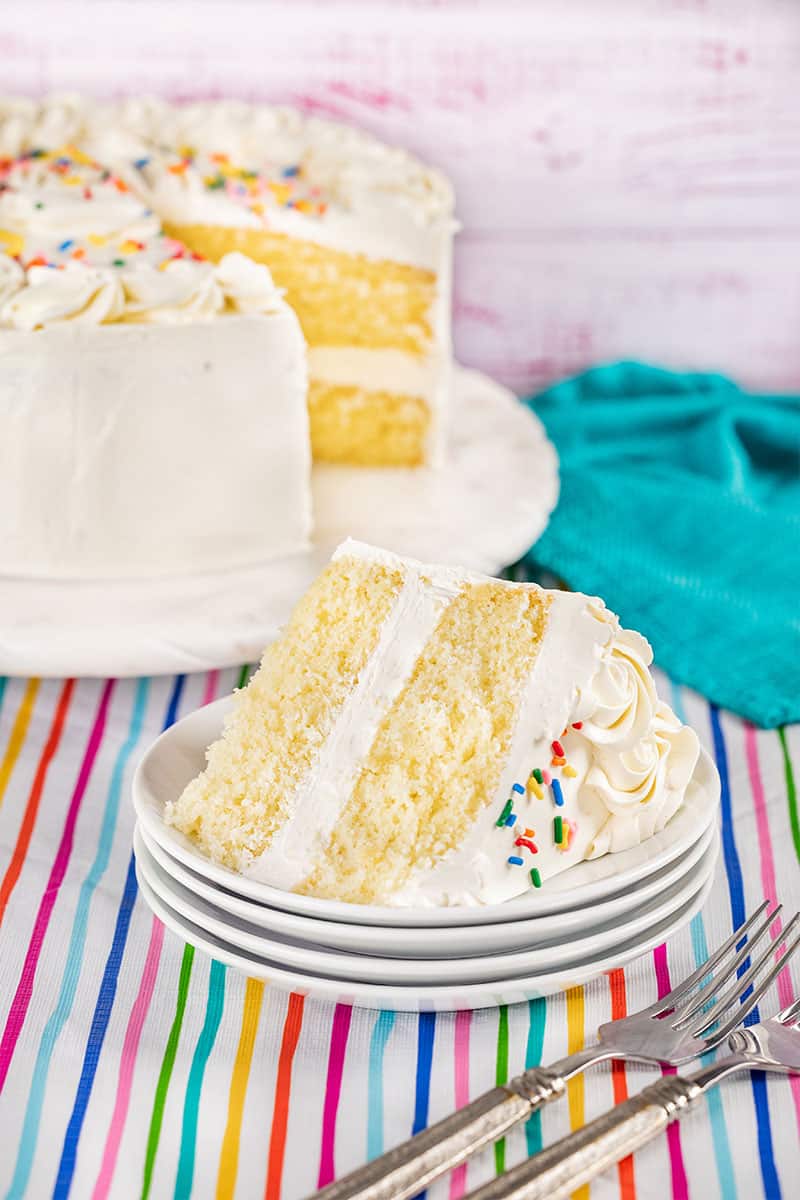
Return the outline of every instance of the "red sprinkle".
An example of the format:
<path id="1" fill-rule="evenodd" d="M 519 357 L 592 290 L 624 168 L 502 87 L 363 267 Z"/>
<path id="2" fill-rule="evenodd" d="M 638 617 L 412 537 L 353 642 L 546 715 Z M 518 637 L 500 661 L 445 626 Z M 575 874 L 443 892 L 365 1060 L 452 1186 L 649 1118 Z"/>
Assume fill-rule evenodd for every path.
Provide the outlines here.
<path id="1" fill-rule="evenodd" d="M 559 757 L 564 757 L 565 753 L 560 741 L 556 740 L 552 744 L 552 749 L 554 756 Z"/>
<path id="2" fill-rule="evenodd" d="M 572 724 L 572 728 L 578 730 L 582 729 L 582 723 L 583 722 L 579 721 Z"/>
<path id="3" fill-rule="evenodd" d="M 534 854 L 538 853 L 538 847 L 530 840 L 524 837 L 520 837 L 515 840 L 515 846 L 525 846 L 530 852 Z"/>

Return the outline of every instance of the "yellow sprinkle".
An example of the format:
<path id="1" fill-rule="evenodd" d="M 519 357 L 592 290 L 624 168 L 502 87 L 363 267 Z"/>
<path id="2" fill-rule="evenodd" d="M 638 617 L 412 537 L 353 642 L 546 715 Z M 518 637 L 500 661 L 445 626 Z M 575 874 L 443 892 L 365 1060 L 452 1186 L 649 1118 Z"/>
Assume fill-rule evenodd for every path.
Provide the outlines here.
<path id="1" fill-rule="evenodd" d="M 193 147 L 187 145 L 183 145 L 178 148 L 177 152 L 179 157 L 185 159 L 191 159 L 195 156 L 195 151 Z"/>
<path id="2" fill-rule="evenodd" d="M 21 254 L 24 247 L 24 237 L 18 233 L 0 228 L 0 248 L 3 252 L 12 257 Z"/>
<path id="3" fill-rule="evenodd" d="M 252 212 L 258 215 L 263 215 L 264 211 L 264 205 L 261 203 L 253 203 L 250 207 Z"/>
<path id="4" fill-rule="evenodd" d="M 136 241 L 126 240 L 120 246 L 120 253 L 130 254 L 140 251 L 140 245 Z"/>
<path id="5" fill-rule="evenodd" d="M 276 202 L 279 206 L 285 206 L 291 195 L 291 188 L 285 184 L 281 184 L 273 181 L 269 181 L 268 186 Z"/>
<path id="6" fill-rule="evenodd" d="M 70 157 L 76 163 L 82 165 L 94 165 L 92 159 L 73 144 L 70 144 L 65 147 L 64 154 Z"/>
<path id="7" fill-rule="evenodd" d="M 574 777 L 578 774 L 575 768 L 568 764 L 563 767 L 563 774 L 568 777 Z"/>
<path id="8" fill-rule="evenodd" d="M 92 246 L 99 247 L 105 246 L 108 241 L 108 237 L 101 235 L 89 233 L 87 239 Z"/>
<path id="9" fill-rule="evenodd" d="M 80 176 L 73 174 L 71 175 L 66 175 L 62 176 L 62 181 L 65 185 L 74 186 L 82 185 L 83 181 Z"/>
<path id="10" fill-rule="evenodd" d="M 528 788 L 533 791 L 538 800 L 543 798 L 543 792 L 541 787 L 533 776 L 531 776 L 528 781 Z"/>

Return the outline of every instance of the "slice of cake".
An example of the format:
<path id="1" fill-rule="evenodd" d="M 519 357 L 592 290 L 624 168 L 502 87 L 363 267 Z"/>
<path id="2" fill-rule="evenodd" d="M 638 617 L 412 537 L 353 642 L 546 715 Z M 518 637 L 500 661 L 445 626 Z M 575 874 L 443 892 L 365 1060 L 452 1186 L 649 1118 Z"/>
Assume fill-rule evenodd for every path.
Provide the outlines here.
<path id="1" fill-rule="evenodd" d="M 213 265 L 165 234 L 158 219 L 120 176 L 73 145 L 50 151 L 34 149 L 0 162 L 0 574 L 30 576 L 155 576 L 252 564 L 301 551 L 308 545 L 311 521 L 305 346 L 296 316 L 282 299 L 266 268 L 234 253 Z"/>
<path id="2" fill-rule="evenodd" d="M 73 99 L 7 105 L 4 136 L 0 128 L 0 154 L 73 141 L 114 166 L 157 213 L 169 233 L 214 263 L 236 250 L 267 266 L 299 318 L 309 349 L 310 385 L 308 398 L 313 452 L 316 460 L 356 464 L 413 466 L 442 457 L 450 363 L 451 256 L 454 229 L 452 189 L 446 179 L 408 154 L 355 129 L 285 109 L 231 102 L 173 105 L 151 100 L 111 105 Z"/>
<path id="3" fill-rule="evenodd" d="M 641 635 L 624 630 L 599 599 L 483 577 L 446 567 L 422 565 L 349 540 L 339 548 L 330 564 L 298 605 L 283 636 L 267 649 L 259 670 L 239 697 L 222 736 L 208 751 L 208 767 L 167 810 L 167 819 L 217 862 L 283 889 L 359 903 L 434 905 L 498 902 L 522 893 L 577 862 L 634 845 L 663 827 L 681 804 L 699 754 L 697 737 L 658 699 L 649 669 L 653 653 Z"/>

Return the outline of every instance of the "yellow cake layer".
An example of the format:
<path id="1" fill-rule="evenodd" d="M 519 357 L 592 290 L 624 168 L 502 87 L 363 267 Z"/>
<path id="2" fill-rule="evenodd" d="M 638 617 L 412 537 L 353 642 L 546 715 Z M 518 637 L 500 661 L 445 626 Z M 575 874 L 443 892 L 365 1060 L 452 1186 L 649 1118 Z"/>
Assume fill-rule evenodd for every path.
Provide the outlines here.
<path id="1" fill-rule="evenodd" d="M 415 869 L 428 869 L 459 844 L 480 809 L 492 800 L 510 748 L 521 690 L 535 660 L 546 623 L 547 599 L 541 593 L 487 582 L 469 587 L 447 606 L 404 688 L 382 722 L 330 842 L 310 874 L 297 889 L 303 893 L 361 903 L 375 902 L 402 887 Z"/>
<path id="2" fill-rule="evenodd" d="M 290 815 L 291 799 L 308 772 L 380 636 L 380 630 L 404 581 L 401 570 L 345 557 L 330 564 L 298 604 L 284 634 L 266 650 L 260 668 L 240 697 L 221 738 L 209 748 L 207 770 L 190 783 L 180 798 L 167 809 L 166 820 L 192 839 L 213 859 L 239 871 L 265 850 L 276 831 Z"/>
<path id="3" fill-rule="evenodd" d="M 275 283 L 286 291 L 286 300 L 296 312 L 309 346 L 354 346 L 378 349 L 397 349 L 421 356 L 429 350 L 433 337 L 430 315 L 436 292 L 436 274 L 429 270 L 387 260 L 374 260 L 360 254 L 350 254 L 276 232 L 211 225 L 165 225 L 166 232 L 215 263 L 225 254 L 236 250 L 269 267 Z"/>
<path id="4" fill-rule="evenodd" d="M 315 460 L 336 463 L 379 466 L 415 466 L 426 461 L 431 419 L 429 404 L 421 397 L 380 390 L 372 391 L 355 386 L 335 384 L 312 378 L 309 388 L 308 399 L 312 449 Z"/>

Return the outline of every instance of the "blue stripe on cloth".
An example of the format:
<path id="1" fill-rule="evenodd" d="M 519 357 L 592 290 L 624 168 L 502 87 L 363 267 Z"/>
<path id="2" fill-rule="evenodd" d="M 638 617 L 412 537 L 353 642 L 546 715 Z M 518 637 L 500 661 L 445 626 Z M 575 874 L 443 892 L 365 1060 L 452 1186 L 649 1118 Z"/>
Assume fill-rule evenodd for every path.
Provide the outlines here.
<path id="1" fill-rule="evenodd" d="M 429 1106 L 431 1073 L 436 1021 L 436 1014 L 432 1012 L 419 1013 L 418 1022 L 417 1053 L 414 1112 L 412 1134 L 416 1134 L 427 1127 Z M 427 1196 L 424 1190 L 419 1195 L 419 1200 Z"/>
<path id="2" fill-rule="evenodd" d="M 91 1026 L 72 1110 L 65 1135 L 52 1200 L 67 1200 L 74 1175 L 78 1145 L 96 1073 L 116 994 L 119 973 L 128 935 L 132 913 L 138 892 L 135 875 L 135 859 L 131 853 L 122 899 L 119 907 L 113 936 L 94 1010 Z M 165 729 L 175 721 L 186 678 L 180 674 L 175 680 L 164 720 Z"/>
<path id="3" fill-rule="evenodd" d="M 723 851 L 729 890 L 733 928 L 738 927 L 746 918 L 746 907 L 741 867 L 734 835 L 727 754 L 719 710 L 716 705 L 709 704 L 714 751 L 721 782 L 722 831 Z M 751 1079 L 757 1122 L 757 1133 L 760 1168 L 766 1196 L 771 1200 L 780 1200 L 782 1194 L 775 1166 L 765 1074 L 752 1074 Z M 745 1019 L 744 1025 L 755 1024 L 759 1019 L 757 1005 Z M 747 959 L 740 969 L 740 974 L 746 969 Z"/>
<path id="4" fill-rule="evenodd" d="M 72 1011 L 83 960 L 91 902 L 95 891 L 107 868 L 116 827 L 123 781 L 128 761 L 141 735 L 150 681 L 141 678 L 137 685 L 128 735 L 120 750 L 113 768 L 95 858 L 81 886 L 72 928 L 59 995 L 42 1033 L 29 1090 L 14 1172 L 5 1200 L 15 1200 L 23 1195 L 27 1187 L 38 1139 L 42 1107 L 53 1053 L 60 1034 Z"/>
<path id="5" fill-rule="evenodd" d="M 214 1045 L 224 1009 L 226 966 L 213 959 L 210 968 L 205 1019 L 197 1041 L 188 1077 L 184 1102 L 180 1148 L 174 1193 L 175 1199 L 191 1196 L 194 1174 L 199 1108 L 206 1066 Z"/>
<path id="6" fill-rule="evenodd" d="M 722 1200 L 736 1200 L 737 1192 L 731 1156 L 730 1145 L 724 1113 L 722 1089 L 714 1088 L 709 1091 L 706 1097 L 712 1133 L 712 1144 Z M 709 958 L 709 952 L 705 927 L 702 914 L 698 913 L 693 919 L 690 925 L 690 933 L 695 965 L 699 966 Z M 680 688 L 671 681 L 671 706 L 682 724 L 688 724 Z M 709 1061 L 715 1056 L 712 1052 Z"/>
<path id="7" fill-rule="evenodd" d="M 78 1144 L 115 996 L 118 976 L 137 893 L 134 858 L 131 854 L 122 900 L 118 912 L 111 948 L 107 959 L 95 1009 L 73 1107 L 65 1135 L 53 1194 L 54 1200 L 65 1200 L 69 1193 L 74 1173 Z"/>
<path id="8" fill-rule="evenodd" d="M 387 1010 L 378 1012 L 372 1031 L 369 1051 L 367 1110 L 367 1137 L 366 1156 L 368 1161 L 377 1157 L 383 1152 L 384 1142 L 383 1134 L 384 1120 L 383 1087 L 383 1066 L 385 1049 L 396 1019 L 396 1012 Z"/>
<path id="9" fill-rule="evenodd" d="M 541 1065 L 546 1021 L 547 1003 L 543 997 L 529 1001 L 529 1023 L 526 1049 L 525 1068 Z M 528 1157 L 542 1150 L 541 1108 L 533 1112 L 526 1122 L 525 1129 L 526 1146 Z"/>

